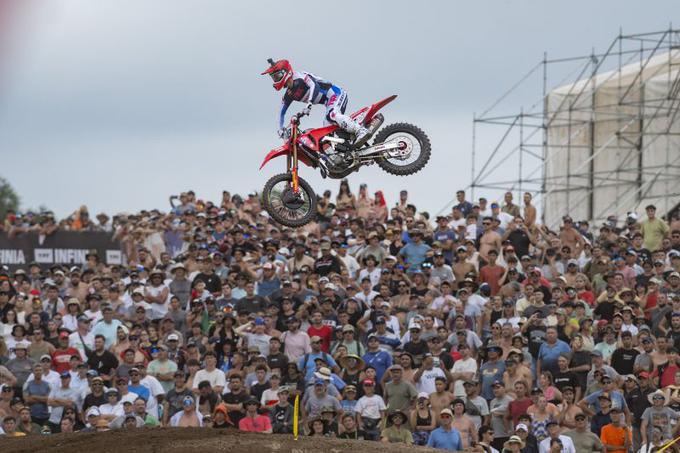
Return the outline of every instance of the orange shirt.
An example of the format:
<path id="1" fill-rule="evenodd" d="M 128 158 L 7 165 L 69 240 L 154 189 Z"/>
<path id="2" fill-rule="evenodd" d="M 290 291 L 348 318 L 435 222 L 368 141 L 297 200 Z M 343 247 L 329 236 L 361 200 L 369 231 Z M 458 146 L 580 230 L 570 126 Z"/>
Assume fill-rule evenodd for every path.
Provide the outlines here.
<path id="1" fill-rule="evenodd" d="M 253 418 L 247 416 L 239 421 L 239 430 L 247 432 L 262 432 L 267 431 L 272 429 L 269 417 L 264 415 L 258 415 L 257 417 Z"/>
<path id="2" fill-rule="evenodd" d="M 614 450 L 608 449 L 606 453 L 626 453 L 626 451 L 623 447 L 627 435 L 630 443 L 631 437 L 631 432 L 624 426 L 618 427 L 613 424 L 608 424 L 602 427 L 600 437 L 603 444 L 619 446 L 623 448 Z"/>

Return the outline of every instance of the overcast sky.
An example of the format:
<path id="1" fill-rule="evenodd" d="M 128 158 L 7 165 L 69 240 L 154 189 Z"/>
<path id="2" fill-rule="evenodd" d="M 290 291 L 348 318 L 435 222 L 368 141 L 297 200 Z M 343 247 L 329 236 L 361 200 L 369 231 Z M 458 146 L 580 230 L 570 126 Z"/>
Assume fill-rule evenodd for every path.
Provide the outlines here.
<path id="1" fill-rule="evenodd" d="M 543 57 L 544 50 L 552 57 L 579 55 L 606 48 L 618 33 L 664 30 L 680 10 L 677 1 L 425 1 L 320 2 L 129 0 L 15 0 L 22 7 L 4 11 L 7 23 L 0 47 L 0 155 L 4 156 L 0 176 L 6 177 L 21 196 L 23 209 L 45 205 L 62 217 L 84 203 L 93 212 L 117 212 L 153 208 L 167 209 L 167 196 L 193 188 L 200 198 L 217 200 L 223 188 L 237 193 L 258 192 L 270 176 L 283 170 L 283 159 L 257 171 L 265 152 L 278 145 L 275 123 L 281 95 L 273 90 L 270 79 L 260 76 L 268 57 L 288 58 L 295 68 L 321 75 L 348 90 L 350 111 L 394 93 L 400 97 L 384 111 L 387 122 L 409 121 L 427 131 L 433 144 L 432 160 L 421 173 L 403 178 L 388 175 L 371 166 L 349 176 L 352 187 L 366 181 L 371 191 L 383 189 L 392 205 L 400 189 L 407 188 L 420 210 L 436 212 L 470 182 L 472 114 L 481 112 Z M 534 103 L 541 91 L 538 78 L 505 103 L 509 112 Z M 330 187 L 335 194 L 339 181 L 321 179 L 315 171 L 305 167 L 300 173 L 319 191 Z M 481 146 L 490 146 L 494 140 L 491 134 L 477 137 Z M 306 122 L 311 127 L 322 120 L 318 114 Z"/>

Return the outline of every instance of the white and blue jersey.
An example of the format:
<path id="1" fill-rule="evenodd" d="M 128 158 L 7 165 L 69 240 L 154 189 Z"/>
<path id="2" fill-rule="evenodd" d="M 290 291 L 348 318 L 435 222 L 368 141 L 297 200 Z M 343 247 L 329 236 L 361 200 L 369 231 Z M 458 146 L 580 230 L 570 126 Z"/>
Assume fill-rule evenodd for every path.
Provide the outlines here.
<path id="1" fill-rule="evenodd" d="M 344 113 L 347 103 L 347 97 L 345 92 L 341 88 L 334 85 L 330 82 L 307 72 L 294 72 L 291 86 L 287 88 L 283 96 L 279 119 L 279 129 L 284 126 L 286 112 L 290 105 L 294 101 L 323 105 L 327 106 L 326 113 L 326 122 L 336 122 L 336 115 Z"/>

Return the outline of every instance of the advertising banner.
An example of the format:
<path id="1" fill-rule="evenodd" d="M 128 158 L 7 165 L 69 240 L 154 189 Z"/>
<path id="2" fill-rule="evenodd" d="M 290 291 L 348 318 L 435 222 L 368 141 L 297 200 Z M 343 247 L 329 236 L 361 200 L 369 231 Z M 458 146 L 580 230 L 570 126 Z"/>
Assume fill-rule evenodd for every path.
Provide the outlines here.
<path id="1" fill-rule="evenodd" d="M 121 244 L 117 241 L 113 241 L 111 233 L 103 232 L 86 232 L 60 231 L 48 236 L 42 236 L 34 232 L 22 234 L 9 238 L 5 232 L 0 232 L 0 264 L 8 266 L 12 271 L 21 268 L 26 268 L 28 264 L 35 261 L 43 267 L 47 268 L 55 264 L 71 266 L 75 265 L 79 266 L 86 262 L 86 255 L 92 251 L 96 252 L 100 261 L 110 265 L 117 264 L 125 264 Z"/>

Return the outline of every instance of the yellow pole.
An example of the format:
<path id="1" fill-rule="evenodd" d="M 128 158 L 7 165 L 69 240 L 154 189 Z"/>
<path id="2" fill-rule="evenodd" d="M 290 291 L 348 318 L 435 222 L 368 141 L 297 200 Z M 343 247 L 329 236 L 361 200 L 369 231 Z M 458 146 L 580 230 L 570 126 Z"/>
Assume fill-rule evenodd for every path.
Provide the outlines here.
<path id="1" fill-rule="evenodd" d="M 680 437 L 677 437 L 671 441 L 662 448 L 661 449 L 657 451 L 657 453 L 661 453 L 673 445 L 680 440 Z"/>
<path id="2" fill-rule="evenodd" d="M 294 413 L 293 428 L 294 440 L 298 440 L 298 434 L 299 404 L 299 394 L 297 394 L 295 399 L 294 406 Z"/>

